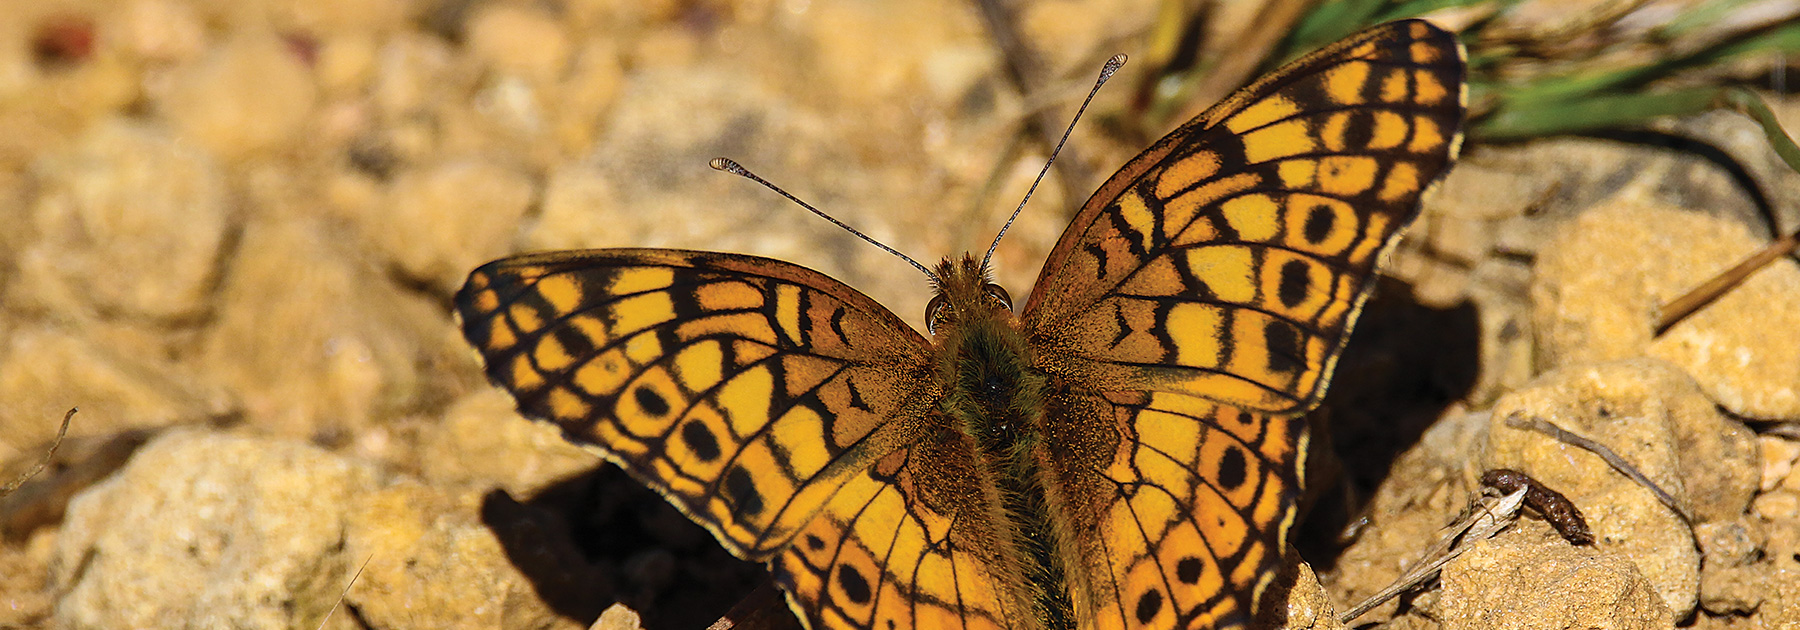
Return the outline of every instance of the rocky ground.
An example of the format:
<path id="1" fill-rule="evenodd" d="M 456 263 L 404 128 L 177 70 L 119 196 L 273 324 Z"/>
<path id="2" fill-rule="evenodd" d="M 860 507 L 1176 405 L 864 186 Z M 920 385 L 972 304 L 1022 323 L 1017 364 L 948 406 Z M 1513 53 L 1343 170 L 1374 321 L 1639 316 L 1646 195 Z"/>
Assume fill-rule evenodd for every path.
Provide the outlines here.
<path id="1" fill-rule="evenodd" d="M 549 628 L 601 626 L 704 627 L 762 580 L 762 568 L 735 560 L 656 496 L 544 427 L 516 417 L 506 395 L 488 386 L 449 316 L 449 296 L 477 263 L 522 250 L 625 246 L 713 249 L 773 256 L 824 270 L 917 321 L 929 293 L 912 269 L 706 161 L 728 155 L 893 247 L 922 259 L 985 246 L 1045 158 L 1023 122 L 1045 108 L 1065 118 L 1106 56 L 1137 52 L 1158 16 L 1155 0 L 1041 2 L 1019 12 L 1017 24 L 1053 78 L 1021 96 L 973 7 L 949 0 L 567 0 L 556 2 L 216 0 L 14 0 L 0 26 L 0 373 L 0 470 L 8 480 L 39 460 L 67 408 L 81 408 L 51 466 L 0 503 L 0 627 Z M 1446 567 L 1441 582 L 1359 619 L 1388 628 L 1785 628 L 1800 619 L 1800 267 L 1787 257 L 1660 336 L 1651 324 L 1660 305 L 1800 224 L 1800 177 L 1779 164 L 1755 125 L 1731 113 L 1668 122 L 1662 130 L 1700 143 L 1673 147 L 1595 138 L 1473 145 L 1402 246 L 1345 359 L 1322 418 L 1334 449 L 1311 468 L 1320 495 L 1300 545 L 1336 610 L 1388 584 L 1468 505 L 1486 468 L 1520 468 L 1562 492 L 1586 514 L 1597 544 L 1572 547 L 1532 516 Z M 1023 296 L 1076 198 L 1144 144 L 1123 132 L 1140 69 L 1129 65 L 1076 132 L 1064 182 L 1044 187 L 997 253 L 1000 282 Z M 1508 422 L 1536 417 L 1608 445 L 1671 495 L 1687 520 L 1588 452 Z M 1790 129 L 1800 128 L 1800 98 L 1765 95 Z M 1220 7 L 1218 30 L 1246 22 L 1255 2 Z"/>

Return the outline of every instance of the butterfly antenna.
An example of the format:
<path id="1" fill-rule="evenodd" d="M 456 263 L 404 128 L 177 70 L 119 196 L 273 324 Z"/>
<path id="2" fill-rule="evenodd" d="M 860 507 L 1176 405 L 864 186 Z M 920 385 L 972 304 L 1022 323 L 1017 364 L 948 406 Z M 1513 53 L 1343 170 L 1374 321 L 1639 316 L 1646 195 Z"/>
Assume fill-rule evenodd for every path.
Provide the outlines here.
<path id="1" fill-rule="evenodd" d="M 875 246 L 903 260 L 923 273 L 935 284 L 941 281 L 932 271 L 910 257 L 870 237 L 847 224 L 819 210 L 777 186 L 749 171 L 736 162 L 728 158 L 719 157 L 711 160 L 709 164 L 713 169 L 737 175 L 758 183 L 822 218 Z"/>
<path id="2" fill-rule="evenodd" d="M 1099 90 L 1127 60 L 1127 56 L 1123 54 L 1112 56 L 1104 65 L 1098 78 L 1054 149 L 1049 159 L 1045 163 L 1031 186 L 1018 206 L 1000 230 L 983 259 L 980 268 L 985 271 L 1001 239 L 1013 224 L 1030 198 L 1046 175 L 1071 134 L 1073 129 Z"/>

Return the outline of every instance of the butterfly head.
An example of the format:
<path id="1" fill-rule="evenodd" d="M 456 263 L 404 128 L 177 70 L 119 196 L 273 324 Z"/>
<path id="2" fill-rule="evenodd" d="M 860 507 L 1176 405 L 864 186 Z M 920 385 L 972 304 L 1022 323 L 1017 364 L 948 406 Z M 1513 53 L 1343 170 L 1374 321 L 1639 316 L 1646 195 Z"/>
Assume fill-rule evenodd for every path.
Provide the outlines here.
<path id="1" fill-rule="evenodd" d="M 985 266 L 968 253 L 959 260 L 947 258 L 940 262 L 933 274 L 933 283 L 936 294 L 928 304 L 925 313 L 928 331 L 935 333 L 946 326 L 953 326 L 978 318 L 988 318 L 1011 314 L 1012 302 L 1010 295 L 1000 286 L 992 282 Z"/>

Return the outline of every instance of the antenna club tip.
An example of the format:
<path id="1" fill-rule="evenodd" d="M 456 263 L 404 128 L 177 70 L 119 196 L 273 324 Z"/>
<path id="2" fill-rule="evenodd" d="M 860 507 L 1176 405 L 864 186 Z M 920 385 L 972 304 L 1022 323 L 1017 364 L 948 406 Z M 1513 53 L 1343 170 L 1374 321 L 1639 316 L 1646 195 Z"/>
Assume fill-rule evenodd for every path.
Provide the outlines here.
<path id="1" fill-rule="evenodd" d="M 709 161 L 709 166 L 716 170 L 738 174 L 743 174 L 743 167 L 731 159 L 722 157 L 716 157 Z"/>
<path id="2" fill-rule="evenodd" d="M 1125 64 L 1128 59 L 1127 55 L 1122 53 L 1113 56 L 1105 63 L 1100 74 L 1099 82 L 1103 84 L 1108 80 Z"/>

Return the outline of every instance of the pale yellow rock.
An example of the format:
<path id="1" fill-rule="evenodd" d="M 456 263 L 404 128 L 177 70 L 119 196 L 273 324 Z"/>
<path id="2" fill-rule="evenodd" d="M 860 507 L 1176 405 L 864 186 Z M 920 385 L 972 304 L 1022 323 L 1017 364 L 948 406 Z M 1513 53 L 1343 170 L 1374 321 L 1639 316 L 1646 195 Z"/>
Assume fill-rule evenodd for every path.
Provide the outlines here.
<path id="1" fill-rule="evenodd" d="M 56 622 L 67 628 L 231 627 L 248 628 L 315 627 L 333 605 L 355 568 L 344 547 L 352 498 L 370 489 L 376 475 L 371 468 L 346 461 L 304 443 L 236 437 L 186 430 L 167 434 L 145 445 L 115 476 L 81 494 L 70 504 L 53 568 L 62 595 L 56 607 Z"/>
<path id="2" fill-rule="evenodd" d="M 220 292 L 217 320 L 201 343 L 197 361 L 199 371 L 236 392 L 261 430 L 285 435 L 337 439 L 342 431 L 359 428 L 413 406 L 425 392 L 422 365 L 466 365 L 473 360 L 453 335 L 450 319 L 437 305 L 399 290 L 371 263 L 361 263 L 326 222 L 303 216 L 250 222 Z"/>
<path id="3" fill-rule="evenodd" d="M 639 614 L 624 605 L 615 603 L 604 611 L 590 628 L 590 630 L 638 630 L 642 627 Z"/>
<path id="4" fill-rule="evenodd" d="M 1660 357 L 1686 369 L 1713 400 L 1740 416 L 1765 419 L 1800 419 L 1800 265 L 1789 259 L 1778 260 L 1660 336 L 1652 339 L 1652 322 L 1660 307 L 1759 249 L 1764 244 L 1738 222 L 1624 196 L 1588 211 L 1563 226 L 1539 254 L 1531 295 L 1534 306 L 1539 367 L 1546 368 L 1638 356 Z"/>
<path id="5" fill-rule="evenodd" d="M 497 486 L 515 497 L 532 495 L 552 483 L 601 466 L 600 456 L 567 440 L 555 424 L 526 419 L 518 414 L 512 397 L 498 388 L 488 387 L 463 397 L 450 406 L 442 420 L 424 429 L 420 444 L 421 476 L 435 484 L 476 484 Z"/>
<path id="6" fill-rule="evenodd" d="M 415 18 L 428 5 L 417 0 L 392 0 L 377 2 L 362 0 L 265 0 L 266 9 L 275 22 L 286 30 L 309 33 L 334 33 L 350 31 L 383 31 L 405 26 L 407 20 Z"/>
<path id="7" fill-rule="evenodd" d="M 217 276 L 216 263 L 234 217 L 227 184 L 214 159 L 159 127 L 111 117 L 95 125 L 72 146 L 46 155 L 34 165 L 40 188 L 30 210 L 30 226 L 37 236 L 18 257 L 18 286 L 8 295 L 15 308 L 25 301 L 39 308 L 68 313 L 95 311 L 164 320 L 191 318 L 201 314 Z"/>
<path id="8" fill-rule="evenodd" d="M 533 202 L 533 183 L 520 171 L 487 161 L 471 159 L 453 161 L 399 174 L 391 186 L 384 212 L 375 213 L 370 235 L 409 276 L 424 281 L 447 294 L 454 291 L 474 267 L 511 251 L 520 220 Z"/>
<path id="9" fill-rule="evenodd" d="M 553 105 L 554 131 L 563 151 L 571 155 L 582 155 L 590 146 L 601 129 L 600 123 L 622 89 L 625 78 L 625 71 L 616 45 L 608 41 L 592 41 L 585 44 L 575 57 L 572 69 L 559 85 Z"/>
<path id="10" fill-rule="evenodd" d="M 1768 587 L 1767 576 L 1773 567 L 1769 563 L 1761 562 L 1765 537 L 1761 520 L 1753 516 L 1738 519 L 1703 523 L 1695 526 L 1694 533 L 1703 554 L 1699 596 L 1701 607 L 1712 614 L 1750 614 L 1762 604 Z"/>
<path id="11" fill-rule="evenodd" d="M 491 77 L 475 96 L 472 112 L 482 117 L 484 121 L 503 133 L 499 138 L 469 138 L 479 142 L 520 139 L 529 144 L 544 133 L 547 127 L 544 91 L 528 80 L 517 75 L 501 74 Z"/>
<path id="12" fill-rule="evenodd" d="M 721 135 L 747 133 L 758 137 L 797 130 L 807 124 L 780 99 L 746 77 L 714 72 L 653 72 L 640 72 L 617 101 L 605 126 L 613 130 L 592 151 L 593 159 L 561 165 L 548 175 L 542 213 L 526 227 L 525 249 L 555 249 L 634 246 L 691 247 L 704 242 L 711 248 L 774 256 L 805 263 L 807 258 L 785 258 L 783 254 L 799 249 L 796 231 L 814 227 L 803 212 L 767 196 L 752 183 L 708 168 L 709 159 L 733 152 L 717 144 Z M 742 127 L 732 121 L 748 118 L 760 121 L 756 127 Z M 776 229 L 766 229 L 774 216 L 784 219 Z M 778 239 L 787 251 L 760 242 Z"/>
<path id="13" fill-rule="evenodd" d="M 1771 567 L 1756 567 L 1740 567 L 1708 568 L 1702 571 L 1700 605 L 1706 611 L 1715 615 L 1751 615 L 1767 600 L 1768 590 L 1767 578 Z"/>
<path id="14" fill-rule="evenodd" d="M 203 51 L 207 41 L 205 27 L 199 14 L 190 3 L 173 0 L 128 0 L 119 11 L 108 13 L 110 32 L 116 34 L 122 46 L 138 58 L 163 63 L 179 63 L 192 59 Z"/>
<path id="15" fill-rule="evenodd" d="M 0 626 L 17 627 L 30 627 L 39 624 L 53 612 L 56 594 L 51 573 L 48 568 L 55 551 L 56 531 L 45 527 L 22 544 L 0 545 Z"/>
<path id="16" fill-rule="evenodd" d="M 534 534 L 543 545 L 543 529 L 522 533 L 517 522 L 482 523 L 482 488 L 448 491 L 406 479 L 385 481 L 375 465 L 335 455 L 301 442 L 179 429 L 149 443 L 115 476 L 79 496 L 70 506 L 67 525 L 58 538 L 53 573 L 62 596 L 56 607 L 57 622 L 71 628 L 166 627 L 315 628 L 340 598 L 373 627 L 472 627 L 514 629 L 582 628 L 581 624 L 560 616 L 544 603 L 495 535 L 500 530 L 519 540 Z M 578 550 L 559 547 L 555 556 L 583 568 Z M 593 584 L 593 574 L 567 574 L 578 584 Z M 331 628 L 363 627 L 339 622 Z"/>
<path id="17" fill-rule="evenodd" d="M 475 57 L 500 72 L 521 75 L 543 86 L 565 71 L 572 49 L 570 40 L 562 25 L 547 14 L 528 5 L 485 4 L 476 9 L 468 23 L 467 44 Z"/>
<path id="18" fill-rule="evenodd" d="M 451 80 L 457 73 L 457 57 L 449 44 L 438 38 L 419 33 L 399 33 L 388 39 L 377 53 L 376 68 L 371 98 L 384 119 L 399 122 L 452 98 L 450 92 L 460 82 Z"/>
<path id="19" fill-rule="evenodd" d="M 1767 519 L 1794 519 L 1800 516 L 1800 493 L 1782 490 L 1759 494 L 1752 502 L 1752 506 L 1755 513 Z"/>
<path id="20" fill-rule="evenodd" d="M 1520 217 L 1532 205 L 1541 201 L 1553 185 L 1553 180 L 1542 176 L 1542 164 L 1533 160 L 1531 153 L 1519 151 L 1484 151 L 1480 153 L 1467 152 L 1445 176 L 1427 209 L 1428 213 L 1485 222 L 1492 222 Z"/>
<path id="21" fill-rule="evenodd" d="M 405 480 L 361 497 L 354 506 L 347 553 L 371 559 L 347 600 L 375 627 L 463 627 L 535 629 L 579 629 L 583 625 L 556 614 L 541 600 L 530 581 L 516 568 L 493 530 L 476 517 L 480 495 L 450 495 L 439 489 Z M 565 547 L 556 552 L 578 556 L 561 560 L 579 562 L 579 551 Z"/>
<path id="22" fill-rule="evenodd" d="M 1758 435 L 1758 442 L 1762 465 L 1760 489 L 1765 492 L 1785 485 L 1793 475 L 1796 462 L 1800 462 L 1800 442 L 1785 437 L 1772 435 Z"/>
<path id="23" fill-rule="evenodd" d="M 1700 559 L 1689 526 L 1643 487 L 1614 471 L 1599 456 L 1535 431 L 1512 428 L 1506 418 L 1537 418 L 1605 445 L 1660 487 L 1699 522 L 1735 519 L 1747 508 L 1758 475 L 1754 436 L 1740 424 L 1721 416 L 1687 376 L 1663 362 L 1642 359 L 1558 370 L 1544 375 L 1533 385 L 1502 397 L 1494 406 L 1483 467 L 1519 469 L 1564 494 L 1583 512 L 1602 552 L 1617 553 L 1635 563 L 1678 617 L 1686 615 L 1695 606 Z"/>
<path id="24" fill-rule="evenodd" d="M 1766 582 L 1771 586 L 1766 593 L 1770 596 L 1758 610 L 1758 620 L 1764 628 L 1793 628 L 1800 627 L 1800 571 L 1789 566 L 1774 570 Z"/>
<path id="25" fill-rule="evenodd" d="M 131 47 L 106 36 L 117 23 L 108 17 L 47 2 L 8 3 L 5 24 L 0 27 L 0 102 L 6 103 L 0 110 L 24 117 L 32 123 L 75 132 L 96 120 L 116 113 L 141 98 L 143 83 L 138 75 L 138 61 Z M 40 58 L 39 38 L 58 31 L 71 34 L 67 39 L 86 40 L 86 46 L 71 41 L 69 47 L 52 46 L 45 50 L 59 52 Z M 26 143 L 19 148 L 41 148 Z"/>
<path id="26" fill-rule="evenodd" d="M 923 68 L 940 53 L 960 62 L 991 66 L 998 57 L 960 54 L 963 45 L 979 43 L 980 26 L 972 14 L 942 15 L 917 11 L 903 3 L 814 3 L 806 21 L 798 25 L 816 49 L 809 72 L 802 75 L 834 98 L 862 105 L 871 115 L 927 92 Z M 1048 47 L 1045 54 L 1067 54 L 1068 47 Z M 1029 22 L 1029 14 L 1045 10 L 1036 8 L 1019 16 Z"/>
<path id="27" fill-rule="evenodd" d="M 1472 265 L 1488 257 L 1494 244 L 1495 235 L 1490 221 L 1452 216 L 1445 216 L 1432 222 L 1432 228 L 1425 234 L 1434 255 L 1466 265 Z"/>
<path id="28" fill-rule="evenodd" d="M 161 427 L 181 422 L 197 422 L 224 416 L 232 410 L 231 399 L 216 387 L 194 376 L 191 371 L 151 352 L 127 350 L 133 345 L 148 346 L 142 338 L 137 345 L 121 337 L 146 334 L 141 331 L 91 336 L 57 326 L 32 326 L 9 330 L 0 339 L 0 462 L 26 456 L 38 457 L 37 450 L 54 436 L 64 414 L 73 406 L 81 409 L 71 424 L 69 436 L 101 436 L 132 429 Z"/>
<path id="29" fill-rule="evenodd" d="M 634 45 L 629 55 L 634 68 L 645 70 L 690 68 L 700 62 L 704 45 L 693 31 L 673 25 L 665 25 L 648 29 L 633 40 Z"/>
<path id="30" fill-rule="evenodd" d="M 1443 528 L 1468 506 L 1479 474 L 1469 460 L 1478 458 L 1486 438 L 1488 414 L 1453 411 L 1427 429 L 1416 444 L 1397 457 L 1385 482 L 1376 492 L 1363 512 L 1368 519 L 1352 543 L 1339 554 L 1335 564 L 1335 577 L 1327 584 L 1335 601 L 1351 606 L 1391 585 L 1444 534 Z M 1358 625 L 1393 617 L 1399 602 L 1393 599 L 1352 621 Z"/>
<path id="31" fill-rule="evenodd" d="M 350 33 L 327 38 L 320 42 L 314 70 L 322 93 L 333 96 L 350 96 L 359 92 L 373 81 L 379 50 L 379 42 L 373 34 L 363 33 Z"/>
<path id="32" fill-rule="evenodd" d="M 1332 602 L 1311 566 L 1305 562 L 1300 562 L 1294 569 L 1296 573 L 1294 585 L 1287 593 L 1287 600 L 1285 604 L 1285 628 L 1292 630 L 1341 630 L 1346 626 L 1339 621 Z"/>
<path id="33" fill-rule="evenodd" d="M 1441 576 L 1443 590 L 1439 610 L 1443 630 L 1666 630 L 1672 627 L 1676 617 L 1658 594 L 1658 589 L 1639 572 L 1633 562 L 1613 553 L 1586 547 L 1575 547 L 1554 536 L 1545 537 L 1536 532 L 1512 530 L 1492 540 L 1478 543 L 1472 550 L 1446 565 Z"/>
<path id="34" fill-rule="evenodd" d="M 273 33 L 252 31 L 235 35 L 229 42 L 173 72 L 168 81 L 166 91 L 156 96 L 156 105 L 183 138 L 194 141 L 225 160 L 240 159 L 287 142 L 301 132 L 313 113 L 318 91 L 310 70 L 288 45 Z"/>
<path id="35" fill-rule="evenodd" d="M 1709 567 L 1743 566 L 1756 562 L 1766 539 L 1761 519 L 1745 516 L 1739 518 L 1701 523 L 1694 526 L 1695 538 L 1704 556 L 1704 564 Z"/>

